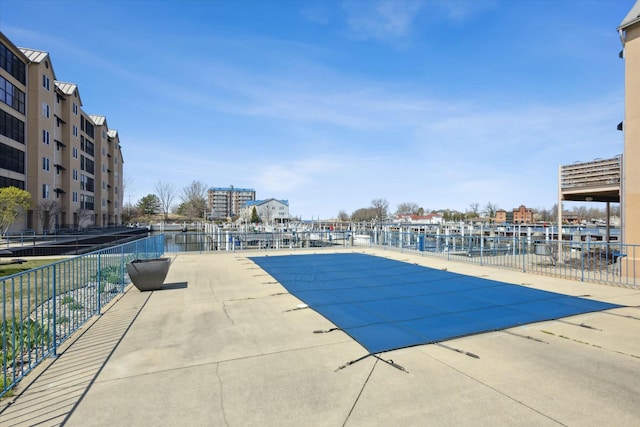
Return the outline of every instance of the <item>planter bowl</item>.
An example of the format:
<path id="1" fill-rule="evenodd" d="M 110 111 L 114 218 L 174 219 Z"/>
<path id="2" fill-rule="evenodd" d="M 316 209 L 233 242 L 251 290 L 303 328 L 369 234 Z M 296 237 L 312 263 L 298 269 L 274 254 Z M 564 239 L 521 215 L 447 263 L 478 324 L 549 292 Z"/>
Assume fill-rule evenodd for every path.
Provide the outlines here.
<path id="1" fill-rule="evenodd" d="M 141 291 L 148 291 L 161 289 L 168 273 L 171 262 L 170 258 L 155 258 L 151 259 L 137 259 L 132 261 L 127 264 L 127 270 L 132 283 Z"/>

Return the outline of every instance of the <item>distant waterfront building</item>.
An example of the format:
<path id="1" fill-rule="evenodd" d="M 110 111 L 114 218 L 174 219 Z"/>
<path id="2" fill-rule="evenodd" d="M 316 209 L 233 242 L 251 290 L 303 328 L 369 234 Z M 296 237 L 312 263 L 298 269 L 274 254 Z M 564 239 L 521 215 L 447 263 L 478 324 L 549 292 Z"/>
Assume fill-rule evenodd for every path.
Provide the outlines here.
<path id="1" fill-rule="evenodd" d="M 507 211 L 503 209 L 496 210 L 495 222 L 499 224 L 503 223 L 522 224 L 532 224 L 534 220 L 533 216 L 534 214 L 532 209 L 528 208 L 524 205 L 520 205 L 519 207 L 514 209 L 511 211 Z"/>
<path id="2" fill-rule="evenodd" d="M 105 116 L 90 116 L 83 111 L 78 87 L 74 84 L 58 81 L 48 52 L 17 47 L 0 31 L 0 188 L 14 186 L 29 191 L 32 197 L 30 210 L 11 227 L 10 233 L 28 228 L 39 232 L 70 228 L 103 227 L 121 224 L 123 160 L 117 131 L 107 128 Z"/>
<path id="3" fill-rule="evenodd" d="M 397 220 L 404 223 L 421 224 L 443 224 L 443 216 L 437 213 L 431 213 L 426 215 L 404 214 L 400 214 L 396 215 Z"/>
<path id="4" fill-rule="evenodd" d="M 289 204 L 288 200 L 279 200 L 272 198 L 264 200 L 256 200 L 247 202 L 241 212 L 241 216 L 243 220 L 249 221 L 252 215 L 253 208 L 255 207 L 257 215 L 258 215 L 263 223 L 282 223 L 290 221 Z"/>
<path id="5" fill-rule="evenodd" d="M 232 218 L 239 215 L 241 210 L 247 202 L 256 200 L 255 190 L 246 188 L 238 188 L 231 186 L 229 187 L 213 187 L 208 190 L 208 207 L 211 219 L 221 219 Z"/>

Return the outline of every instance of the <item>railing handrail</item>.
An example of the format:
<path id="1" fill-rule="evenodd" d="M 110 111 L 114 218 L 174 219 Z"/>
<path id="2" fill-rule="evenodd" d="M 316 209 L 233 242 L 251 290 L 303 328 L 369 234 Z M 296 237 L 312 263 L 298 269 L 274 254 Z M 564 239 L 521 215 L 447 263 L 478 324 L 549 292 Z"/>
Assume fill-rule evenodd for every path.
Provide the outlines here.
<path id="1" fill-rule="evenodd" d="M 12 389 L 23 377 L 48 356 L 56 354 L 58 346 L 92 317 L 100 314 L 102 307 L 123 291 L 130 281 L 126 273 L 126 263 L 136 258 L 151 258 L 161 256 L 164 252 L 164 234 L 159 234 L 57 261 L 53 261 L 49 264 L 0 278 L 0 321 L 0 397 Z"/>

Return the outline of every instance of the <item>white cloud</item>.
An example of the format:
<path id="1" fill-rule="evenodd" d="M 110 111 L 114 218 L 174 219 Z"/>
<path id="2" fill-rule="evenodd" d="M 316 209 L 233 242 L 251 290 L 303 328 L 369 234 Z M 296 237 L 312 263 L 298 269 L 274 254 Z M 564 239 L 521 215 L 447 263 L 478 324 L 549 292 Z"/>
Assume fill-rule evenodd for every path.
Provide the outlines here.
<path id="1" fill-rule="evenodd" d="M 346 21 L 353 36 L 362 40 L 372 39 L 384 41 L 405 37 L 411 32 L 411 28 L 418 13 L 423 6 L 423 2 L 418 0 L 389 0 L 363 1 L 351 0 L 343 3 L 343 9 L 346 14 Z"/>

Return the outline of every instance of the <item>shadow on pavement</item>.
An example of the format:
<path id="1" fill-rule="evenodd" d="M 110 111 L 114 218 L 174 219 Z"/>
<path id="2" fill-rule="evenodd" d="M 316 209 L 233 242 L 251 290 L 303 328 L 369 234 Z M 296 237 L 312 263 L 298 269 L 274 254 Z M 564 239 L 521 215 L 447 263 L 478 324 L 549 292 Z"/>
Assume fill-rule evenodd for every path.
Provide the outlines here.
<path id="1" fill-rule="evenodd" d="M 0 408 L 0 425 L 7 427 L 28 425 L 49 426 L 58 426 L 63 424 L 81 401 L 148 301 L 152 293 L 151 292 L 140 306 L 121 309 L 115 303 L 107 310 L 47 366 L 23 389 L 14 397 Z"/>

